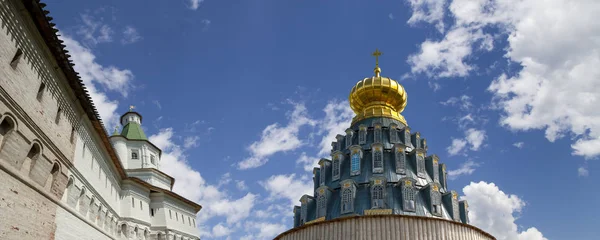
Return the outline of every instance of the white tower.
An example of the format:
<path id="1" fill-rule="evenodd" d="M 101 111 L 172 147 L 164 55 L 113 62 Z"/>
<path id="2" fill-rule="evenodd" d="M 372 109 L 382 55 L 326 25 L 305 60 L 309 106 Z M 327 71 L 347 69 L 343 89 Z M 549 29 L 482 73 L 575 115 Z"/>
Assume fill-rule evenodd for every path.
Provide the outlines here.
<path id="1" fill-rule="evenodd" d="M 120 121 L 122 128 L 121 132 L 116 128 L 110 139 L 123 166 L 129 176 L 133 176 L 141 179 L 155 186 L 167 189 L 172 189 L 173 178 L 164 173 L 159 170 L 162 151 L 148 140 L 141 126 L 142 120 L 142 115 L 134 111 L 134 107 L 130 106 L 129 111 L 121 116 Z"/>

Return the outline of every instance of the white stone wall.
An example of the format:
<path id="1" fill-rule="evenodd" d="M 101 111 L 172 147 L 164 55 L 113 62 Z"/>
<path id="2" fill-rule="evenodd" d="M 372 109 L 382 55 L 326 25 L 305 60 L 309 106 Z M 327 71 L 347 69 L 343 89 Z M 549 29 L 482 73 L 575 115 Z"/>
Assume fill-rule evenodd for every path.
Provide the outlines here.
<path id="1" fill-rule="evenodd" d="M 168 224 L 163 220 L 155 221 L 156 216 L 150 216 L 150 206 L 166 204 L 159 202 L 151 202 L 149 189 L 138 184 L 121 178 L 106 149 L 73 93 L 64 76 L 30 18 L 27 11 L 19 0 L 0 0 L 0 77 L 0 123 L 10 120 L 14 125 L 7 133 L 0 133 L 0 223 L 0 235 L 2 239 L 125 239 L 124 235 L 135 235 L 142 239 L 147 239 L 159 232 L 168 233 L 169 229 L 160 228 Z M 188 238 L 197 239 L 197 230 L 174 224 L 170 228 Z M 138 147 L 158 156 L 158 149 L 145 142 L 134 142 L 131 147 Z M 165 198 L 186 210 L 188 215 L 194 215 L 194 210 L 177 199 Z M 18 48 L 24 52 L 15 64 L 10 64 Z M 38 95 L 41 83 L 45 84 L 44 90 Z M 130 202 L 133 196 L 135 206 Z M 157 225 L 152 222 L 163 223 Z"/>
<path id="2" fill-rule="evenodd" d="M 159 150 L 152 145 L 145 141 L 133 140 L 135 141 L 128 140 L 122 137 L 111 137 L 111 141 L 123 165 L 126 169 L 151 168 L 155 168 L 158 169 L 160 165 L 160 159 Z M 136 151 L 138 154 L 138 159 L 132 159 L 131 155 L 132 151 Z M 153 165 L 151 161 L 151 156 L 155 156 L 155 162 Z"/>
<path id="3" fill-rule="evenodd" d="M 147 170 L 142 172 L 140 171 L 130 171 L 128 172 L 128 176 L 134 177 L 138 178 L 155 186 L 161 188 L 165 189 L 170 190 L 171 186 L 171 180 L 166 177 L 154 172 L 151 170 Z"/>
<path id="4" fill-rule="evenodd" d="M 120 207 L 119 192 L 121 191 L 120 186 L 120 178 L 109 158 L 100 151 L 93 151 L 100 147 L 96 141 L 84 141 L 78 134 L 76 142 L 74 158 L 74 164 L 79 174 L 70 174 L 80 179 L 78 180 L 87 182 L 88 190 L 95 193 L 95 195 L 100 196 L 105 203 L 109 207 L 117 212 Z M 85 127 L 84 123 L 82 127 L 84 132 L 92 133 L 93 129 Z"/>
<path id="5" fill-rule="evenodd" d="M 56 227 L 55 240 L 70 240 L 79 239 L 94 240 L 98 240 L 113 239 L 106 235 L 95 228 L 84 222 L 79 219 L 75 216 L 69 212 L 59 207 L 56 212 Z"/>

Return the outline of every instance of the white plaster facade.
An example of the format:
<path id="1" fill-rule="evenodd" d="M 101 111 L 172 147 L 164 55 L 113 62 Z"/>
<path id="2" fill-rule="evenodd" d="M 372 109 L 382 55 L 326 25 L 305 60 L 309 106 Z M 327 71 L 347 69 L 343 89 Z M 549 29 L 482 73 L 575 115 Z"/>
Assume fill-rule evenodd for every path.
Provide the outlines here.
<path id="1" fill-rule="evenodd" d="M 110 140 L 104 130 L 91 102 L 66 59 L 53 30 L 43 11 L 43 6 L 36 1 L 0 0 L 0 182 L 0 217 L 0 236 L 5 239 L 199 239 L 195 219 L 201 206 L 172 192 L 173 178 L 159 171 L 160 150 L 148 142 L 114 138 Z M 126 156 L 131 149 L 140 149 L 142 156 L 148 156 L 148 163 L 131 161 Z M 157 157 L 154 165 L 149 158 L 153 155 Z M 130 119 L 141 123 L 141 119 Z"/>

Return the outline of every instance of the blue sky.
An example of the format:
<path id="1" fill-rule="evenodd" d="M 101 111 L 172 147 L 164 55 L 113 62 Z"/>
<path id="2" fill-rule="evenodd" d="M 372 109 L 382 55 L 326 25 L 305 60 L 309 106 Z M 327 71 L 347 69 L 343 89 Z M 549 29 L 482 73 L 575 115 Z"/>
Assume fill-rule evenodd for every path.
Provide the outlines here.
<path id="1" fill-rule="evenodd" d="M 502 239 L 593 239 L 600 208 L 595 207 L 600 195 L 592 183 L 599 181 L 597 157 L 600 153 L 600 112 L 595 105 L 600 100 L 600 41 L 600 25 L 593 16 L 600 8 L 595 1 L 471 1 L 463 0 L 431 1 L 426 0 L 388 1 L 252 1 L 181 0 L 173 1 L 46 1 L 82 77 L 87 85 L 108 129 L 115 127 L 117 117 L 133 105 L 143 115 L 145 132 L 164 152 L 162 169 L 176 177 L 175 191 L 203 205 L 198 217 L 202 239 L 268 239 L 292 226 L 292 207 L 304 192 L 310 192 L 312 174 L 310 170 L 318 158 L 327 156 L 333 137 L 348 127 L 352 114 L 345 99 L 355 82 L 372 75 L 375 60 L 370 55 L 377 47 L 384 53 L 380 60 L 382 75 L 398 80 L 408 92 L 408 106 L 403 113 L 413 131 L 419 131 L 428 141 L 430 153 L 436 153 L 447 166 L 453 179 L 448 184 L 470 202 L 472 223 Z"/>

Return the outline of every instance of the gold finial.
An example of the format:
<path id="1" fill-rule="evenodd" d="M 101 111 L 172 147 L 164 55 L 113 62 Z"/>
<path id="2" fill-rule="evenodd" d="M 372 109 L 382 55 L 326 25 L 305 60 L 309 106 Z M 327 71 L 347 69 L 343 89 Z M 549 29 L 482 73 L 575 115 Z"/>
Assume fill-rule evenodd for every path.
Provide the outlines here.
<path id="1" fill-rule="evenodd" d="M 372 53 L 372 57 L 373 55 L 376 59 L 376 66 L 374 70 L 375 74 L 376 77 L 380 77 L 380 74 L 381 70 L 378 65 L 378 57 L 382 55 L 382 53 L 377 49 L 376 48 L 375 52 Z"/>
<path id="2" fill-rule="evenodd" d="M 132 112 L 135 108 L 135 106 L 131 105 L 129 107 L 129 111 Z"/>

